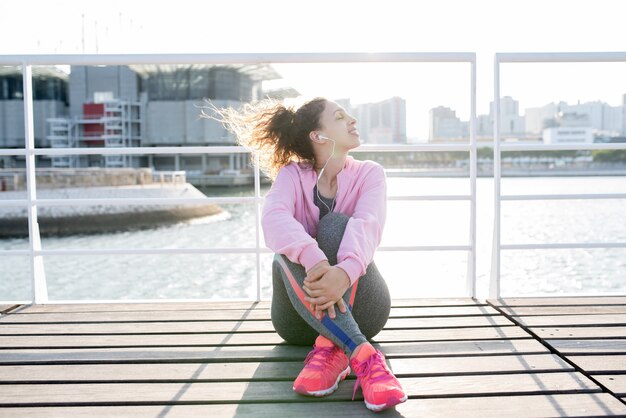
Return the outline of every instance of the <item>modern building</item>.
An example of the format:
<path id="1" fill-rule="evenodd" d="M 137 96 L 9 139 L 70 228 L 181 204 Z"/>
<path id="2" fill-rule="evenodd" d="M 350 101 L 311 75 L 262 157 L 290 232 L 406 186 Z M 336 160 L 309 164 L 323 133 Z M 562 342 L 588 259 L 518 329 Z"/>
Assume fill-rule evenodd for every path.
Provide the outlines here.
<path id="1" fill-rule="evenodd" d="M 545 144 L 555 144 L 578 143 L 583 143 L 588 144 L 593 142 L 594 137 L 592 128 L 586 127 L 553 127 L 544 129 L 542 137 Z"/>
<path id="2" fill-rule="evenodd" d="M 587 127 L 593 128 L 595 134 L 603 136 L 616 136 L 626 133 L 626 123 L 625 104 L 621 106 L 610 106 L 609 104 L 599 101 L 579 103 L 573 105 L 563 102 L 555 103 L 551 103 L 541 107 L 526 109 L 526 126 L 528 131 L 534 133 L 540 132 L 545 128 L 560 126 L 559 115 L 570 114 L 575 114 L 585 118 L 585 122 Z"/>
<path id="3" fill-rule="evenodd" d="M 526 129 L 524 117 L 520 116 L 519 111 L 519 102 L 511 97 L 509 96 L 500 97 L 500 125 L 499 123 L 500 135 L 503 137 L 516 137 L 525 136 Z M 495 102 L 490 102 L 490 111 L 489 116 L 492 121 L 495 120 Z"/>
<path id="4" fill-rule="evenodd" d="M 393 97 L 382 101 L 373 103 L 366 103 L 355 105 L 351 105 L 350 99 L 342 99 L 335 101 L 352 114 L 356 118 L 362 144 L 403 144 L 407 142 L 406 125 L 406 101 L 399 97 Z"/>
<path id="5" fill-rule="evenodd" d="M 68 113 L 68 75 L 54 67 L 32 66 L 33 96 L 34 138 L 36 147 L 48 147 L 47 133 L 48 125 L 46 120 L 51 117 L 66 117 Z M 1 67 L 0 72 L 0 148 L 23 148 L 25 144 L 25 133 L 22 71 L 16 67 Z M 25 166 L 24 157 L 5 156 L 0 158 L 0 168 L 20 168 Z"/>
<path id="6" fill-rule="evenodd" d="M 281 78 L 270 65 L 145 65 L 123 66 L 72 66 L 69 77 L 65 76 L 67 96 L 63 108 L 46 115 L 48 127 L 41 130 L 45 146 L 58 147 L 137 147 L 205 145 L 234 145 L 234 137 L 217 121 L 199 117 L 208 99 L 217 107 L 239 107 L 242 103 L 263 98 L 262 81 Z M 54 167 L 150 167 L 160 170 L 186 170 L 201 173 L 218 173 L 223 170 L 239 170 L 248 166 L 248 154 L 210 155 L 180 155 L 157 156 L 54 156 L 49 164 Z M 298 95 L 294 89 L 269 92 L 272 96 Z"/>
<path id="7" fill-rule="evenodd" d="M 447 107 L 441 106 L 431 109 L 429 112 L 429 142 L 448 141 L 454 141 L 467 140 L 469 137 L 469 122 L 462 121 L 457 116 L 455 111 Z"/>
<path id="8" fill-rule="evenodd" d="M 446 107 L 441 106 L 430 110 L 429 115 L 429 124 L 430 128 L 429 137 L 429 141 L 433 142 L 442 141 L 469 141 L 469 121 L 463 121 L 457 116 L 455 111 Z M 500 134 L 502 139 L 511 138 L 522 139 L 527 139 L 524 117 L 519 115 L 519 102 L 508 96 L 500 98 Z M 476 130 L 477 140 L 489 141 L 493 141 L 493 134 L 495 115 L 495 109 L 494 102 L 490 102 L 490 111 L 488 115 L 477 115 L 476 120 Z"/>

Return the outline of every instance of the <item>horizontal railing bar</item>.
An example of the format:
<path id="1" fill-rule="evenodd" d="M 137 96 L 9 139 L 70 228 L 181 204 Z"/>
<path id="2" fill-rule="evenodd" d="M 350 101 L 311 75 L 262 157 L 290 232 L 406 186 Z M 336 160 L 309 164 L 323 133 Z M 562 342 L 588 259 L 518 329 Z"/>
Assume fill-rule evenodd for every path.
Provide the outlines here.
<path id="1" fill-rule="evenodd" d="M 501 249 L 506 250 L 516 250 L 539 249 L 572 249 L 595 248 L 626 248 L 626 243 L 615 243 L 608 242 L 604 243 L 560 243 L 538 244 L 511 244 L 501 245 Z"/>
<path id="2" fill-rule="evenodd" d="M 3 148 L 5 149 L 0 149 L 0 156 L 27 156 L 27 151 L 23 148 L 19 149 Z"/>
<path id="3" fill-rule="evenodd" d="M 383 52 L 362 53 L 354 52 L 321 52 L 317 53 L 260 53 L 174 54 L 69 54 L 47 55 L 0 55 L 0 65 L 20 65 L 24 64 L 37 65 L 113 65 L 136 64 L 254 64 L 295 63 L 320 63 L 381 62 L 474 62 L 477 54 L 469 52 Z"/>
<path id="4" fill-rule="evenodd" d="M 190 155 L 197 154 L 219 154 L 242 153 L 249 153 L 249 150 L 240 146 L 182 146 L 180 147 L 119 147 L 97 148 L 93 147 L 87 148 L 38 148 L 31 151 L 33 155 L 133 155 L 186 154 Z M 414 151 L 429 152 L 466 152 L 470 151 L 470 144 L 412 144 L 410 145 L 363 145 L 350 152 L 410 152 Z"/>
<path id="5" fill-rule="evenodd" d="M 30 256 L 31 254 L 30 250 L 0 250 L 0 256 Z"/>
<path id="6" fill-rule="evenodd" d="M 626 52 L 541 52 L 537 53 L 496 53 L 496 60 L 502 63 L 521 63 L 544 62 L 626 62 Z"/>
<path id="7" fill-rule="evenodd" d="M 390 201 L 462 201 L 471 200 L 472 196 L 470 195 L 419 195 L 415 196 L 388 196 L 387 200 Z"/>
<path id="8" fill-rule="evenodd" d="M 601 143 L 585 144 L 579 143 L 577 144 L 501 144 L 500 147 L 501 152 L 514 151 L 565 151 L 588 150 L 626 150 L 626 143 Z"/>
<path id="9" fill-rule="evenodd" d="M 205 198 L 115 198 L 63 199 L 37 199 L 30 202 L 34 206 L 45 206 L 49 207 L 68 206 L 87 206 L 106 205 L 113 206 L 136 205 L 171 205 L 194 204 L 252 204 L 264 202 L 265 198 L 247 197 L 207 197 Z M 464 201 L 471 200 L 471 195 L 418 195 L 414 196 L 388 196 L 388 201 Z M 27 199 L 15 199 L 13 200 L 0 200 L 0 207 L 13 207 L 28 206 L 29 202 Z"/>
<path id="10" fill-rule="evenodd" d="M 443 245 L 441 246 L 382 246 L 377 249 L 377 251 L 391 252 L 412 251 L 469 251 L 473 248 L 469 245 Z"/>
<path id="11" fill-rule="evenodd" d="M 467 152 L 471 151 L 471 146 L 469 143 L 465 144 L 437 144 L 421 143 L 419 144 L 393 145 L 387 145 L 383 144 L 377 145 L 370 144 L 362 145 L 355 149 L 351 150 L 351 152 L 410 152 L 414 151 L 427 152 Z"/>
<path id="12" fill-rule="evenodd" d="M 263 203 L 265 200 L 264 196 L 258 199 L 254 196 L 250 197 L 217 197 L 195 198 L 141 198 L 79 199 L 37 199 L 30 202 L 34 206 L 96 206 L 100 205 L 115 206 L 160 205 L 206 204 L 226 205 L 227 204 L 246 204 Z M 471 195 L 427 195 L 421 196 L 391 196 L 387 197 L 387 201 L 430 201 L 434 200 L 463 201 L 472 199 Z M 28 199 L 13 199 L 9 200 L 0 200 L 0 207 L 11 207 L 28 206 Z"/>
<path id="13" fill-rule="evenodd" d="M 542 195 L 538 194 L 534 195 L 502 195 L 501 200 L 513 201 L 534 200 L 575 200 L 579 199 L 583 200 L 598 199 L 626 199 L 626 193 L 616 193 L 614 194 L 546 194 Z"/>
<path id="14" fill-rule="evenodd" d="M 21 206 L 26 207 L 28 206 L 29 200 L 27 199 L 8 199 L 6 200 L 0 200 L 0 207 L 17 207 Z"/>
<path id="15" fill-rule="evenodd" d="M 176 254 L 180 255 L 187 254 L 256 254 L 257 248 L 145 248 L 141 249 L 135 248 L 109 248 L 107 249 L 65 249 L 45 250 L 35 251 L 35 256 L 61 256 L 72 255 L 76 256 L 99 255 L 140 255 L 163 254 Z M 266 253 L 272 252 L 266 248 L 261 248 L 259 252 Z"/>
<path id="16" fill-rule="evenodd" d="M 77 256 L 98 255 L 139 255 L 164 254 L 256 254 L 256 248 L 147 248 L 143 249 L 131 248 L 111 248 L 109 249 L 66 249 L 42 250 L 34 252 L 35 256 L 62 256 L 73 255 Z M 467 251 L 471 250 L 471 246 L 465 245 L 446 245 L 442 246 L 387 246 L 379 247 L 378 251 L 394 252 L 405 251 Z M 30 251 L 26 250 L 0 250 L 0 255 L 30 255 Z M 264 247 L 260 249 L 260 253 L 273 253 L 270 249 Z"/>
<path id="17" fill-rule="evenodd" d="M 205 198 L 105 198 L 83 199 L 38 199 L 32 201 L 32 205 L 41 206 L 87 206 L 106 205 L 110 206 L 137 205 L 171 205 L 194 204 L 252 204 L 257 203 L 256 197 L 207 197 Z M 5 206 L 20 206 L 27 205 L 28 200 L 16 200 L 4 201 L 0 200 L 0 207 Z M 4 203 L 9 201 L 9 205 Z M 262 197 L 259 201 L 263 201 Z"/>
<path id="18" fill-rule="evenodd" d="M 187 154 L 221 154 L 246 153 L 250 152 L 246 148 L 238 146 L 182 146 L 180 147 L 117 147 L 97 148 L 93 147 L 87 148 L 38 148 L 31 151 L 35 155 L 130 155 Z"/>

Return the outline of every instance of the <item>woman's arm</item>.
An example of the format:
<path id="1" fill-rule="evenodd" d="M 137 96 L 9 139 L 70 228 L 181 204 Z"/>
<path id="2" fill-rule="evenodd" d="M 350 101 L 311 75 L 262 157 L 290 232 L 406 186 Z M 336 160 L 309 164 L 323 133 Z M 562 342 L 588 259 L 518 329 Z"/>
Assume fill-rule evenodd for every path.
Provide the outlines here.
<path id="1" fill-rule="evenodd" d="M 348 222 L 337 256 L 338 263 L 336 266 L 344 270 L 347 274 L 352 284 L 360 277 L 365 274 L 367 267 L 373 259 L 376 250 L 380 243 L 386 218 L 386 180 L 383 167 L 377 164 L 372 164 L 372 168 L 367 173 L 362 187 L 361 194 L 354 211 Z"/>
<path id="2" fill-rule="evenodd" d="M 299 184 L 287 167 L 283 167 L 279 172 L 271 188 L 266 197 L 261 221 L 266 244 L 270 249 L 276 253 L 285 255 L 291 261 L 304 266 L 307 271 L 320 262 L 327 259 L 314 238 L 310 236 L 303 226 L 295 217 L 295 212 L 297 197 L 302 195 Z"/>

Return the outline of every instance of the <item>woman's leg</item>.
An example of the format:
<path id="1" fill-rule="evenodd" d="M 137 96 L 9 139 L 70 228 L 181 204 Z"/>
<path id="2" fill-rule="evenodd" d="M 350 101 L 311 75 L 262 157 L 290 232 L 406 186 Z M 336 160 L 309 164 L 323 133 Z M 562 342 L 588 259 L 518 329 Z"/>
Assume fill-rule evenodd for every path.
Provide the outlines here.
<path id="1" fill-rule="evenodd" d="M 272 301 L 272 318 L 276 331 L 289 343 L 311 345 L 318 333 L 322 334 L 350 354 L 356 347 L 375 335 L 382 329 L 389 315 L 390 305 L 389 292 L 380 274 L 373 263 L 367 268 L 367 273 L 358 280 L 354 287 L 346 292 L 343 299 L 350 305 L 354 305 L 346 314 L 336 310 L 337 317 L 333 320 L 325 314 L 320 321 L 314 315 L 304 297 L 305 293 L 302 287 L 306 274 L 302 266 L 291 262 L 284 256 L 276 255 L 273 266 L 273 275 L 274 295 Z M 349 219 L 346 215 L 331 213 L 322 219 L 318 227 L 318 244 L 327 256 L 331 265 L 336 264 L 336 255 Z"/>

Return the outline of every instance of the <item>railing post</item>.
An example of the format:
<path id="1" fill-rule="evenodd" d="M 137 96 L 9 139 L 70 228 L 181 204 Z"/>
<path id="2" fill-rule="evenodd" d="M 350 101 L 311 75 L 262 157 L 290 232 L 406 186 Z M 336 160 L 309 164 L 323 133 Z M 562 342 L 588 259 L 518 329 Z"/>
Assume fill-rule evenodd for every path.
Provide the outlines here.
<path id="1" fill-rule="evenodd" d="M 259 155 L 254 155 L 255 160 L 254 169 L 255 199 L 255 213 L 256 235 L 255 239 L 256 251 L 256 301 L 261 301 L 261 204 L 260 181 L 260 169 L 259 167 L 260 159 Z"/>
<path id="2" fill-rule="evenodd" d="M 472 298 L 476 298 L 476 260 L 477 256 L 476 227 L 476 216 L 477 194 L 476 186 L 477 168 L 476 124 L 476 55 L 471 62 L 471 77 L 470 94 L 471 100 L 470 123 L 470 150 L 469 154 L 470 168 L 470 219 L 469 238 L 471 250 L 468 254 L 467 293 Z"/>
<path id="3" fill-rule="evenodd" d="M 492 252 L 492 264 L 490 286 L 489 294 L 491 298 L 500 298 L 500 253 L 501 237 L 500 226 L 501 192 L 500 188 L 501 170 L 500 137 L 500 69 L 499 55 L 496 54 L 494 60 L 494 128 L 493 132 L 494 136 L 493 169 L 494 193 L 494 222 Z"/>
<path id="4" fill-rule="evenodd" d="M 30 259 L 32 284 L 31 288 L 32 294 L 32 301 L 36 304 L 46 303 L 48 300 L 47 286 L 42 256 L 36 253 L 42 250 L 38 220 L 36 198 L 36 174 L 34 128 L 34 122 L 32 80 L 32 67 L 24 62 L 22 65 L 23 79 L 23 90 L 26 156 L 26 173 L 28 209 L 29 240 L 30 244 Z"/>

